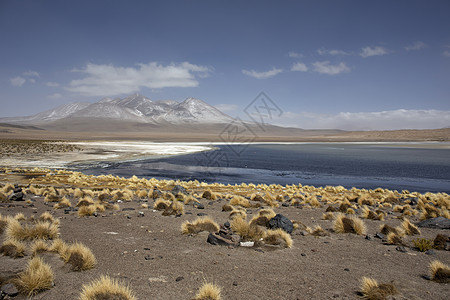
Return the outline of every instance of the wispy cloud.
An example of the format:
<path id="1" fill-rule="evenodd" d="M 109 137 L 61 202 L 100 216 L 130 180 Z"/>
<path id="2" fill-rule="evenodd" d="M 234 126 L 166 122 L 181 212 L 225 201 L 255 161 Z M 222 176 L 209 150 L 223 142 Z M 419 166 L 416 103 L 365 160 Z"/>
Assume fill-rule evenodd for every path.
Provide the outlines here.
<path id="1" fill-rule="evenodd" d="M 332 75 L 336 75 L 342 73 L 350 72 L 350 68 L 343 62 L 333 65 L 328 61 L 319 61 L 313 63 L 313 70 L 316 72 L 323 74 Z"/>
<path id="2" fill-rule="evenodd" d="M 214 106 L 222 112 L 228 112 L 235 111 L 239 109 L 239 106 L 234 104 L 219 104 Z"/>
<path id="3" fill-rule="evenodd" d="M 405 49 L 405 50 L 410 51 L 415 51 L 423 49 L 429 47 L 426 44 L 421 41 L 417 41 L 410 45 L 406 46 Z"/>
<path id="4" fill-rule="evenodd" d="M 242 70 L 242 73 L 248 76 L 253 77 L 259 79 L 266 79 L 275 76 L 283 71 L 281 70 L 283 69 L 271 68 L 273 69 L 268 71 L 262 72 L 258 72 L 254 70 Z"/>
<path id="5" fill-rule="evenodd" d="M 132 93 L 138 91 L 143 87 L 154 89 L 158 89 L 170 87 L 195 87 L 200 84 L 196 77 L 203 78 L 208 76 L 212 70 L 210 67 L 192 64 L 187 62 L 177 64 L 173 63 L 165 66 L 154 62 L 146 64 L 138 64 L 137 67 L 119 67 L 112 65 L 99 65 L 90 63 L 81 69 L 76 69 L 72 71 L 86 75 L 83 79 L 72 80 L 66 89 L 71 92 L 86 96 L 113 96 Z"/>
<path id="6" fill-rule="evenodd" d="M 36 77 L 40 77 L 40 74 L 38 72 L 29 70 L 29 71 L 24 72 L 23 75 L 23 76 Z"/>
<path id="7" fill-rule="evenodd" d="M 49 95 L 48 98 L 53 99 L 58 99 L 62 97 L 62 94 L 58 93 L 56 93 Z"/>
<path id="8" fill-rule="evenodd" d="M 450 57 L 450 46 L 446 46 L 447 50 L 444 50 L 444 52 L 442 54 L 447 57 Z"/>
<path id="9" fill-rule="evenodd" d="M 365 47 L 361 49 L 360 56 L 364 58 L 365 58 L 373 56 L 380 56 L 385 55 L 389 53 L 389 52 L 390 51 L 383 47 L 378 46 L 376 47 Z"/>
<path id="10" fill-rule="evenodd" d="M 333 49 L 329 49 L 321 48 L 317 50 L 317 51 L 319 55 L 331 55 L 335 56 L 339 55 L 343 56 L 344 55 L 349 55 L 352 53 L 341 50 Z"/>
<path id="11" fill-rule="evenodd" d="M 430 110 L 412 110 L 400 109 L 398 110 L 375 112 L 343 112 L 335 114 L 298 113 L 285 112 L 282 119 L 278 120 L 277 125 L 290 126 L 308 129 L 331 129 L 354 130 L 389 130 L 412 129 L 431 129 L 444 128 L 450 126 L 450 111 Z"/>
<path id="12" fill-rule="evenodd" d="M 299 62 L 295 63 L 294 63 L 291 68 L 291 71 L 299 71 L 304 72 L 308 71 L 308 67 L 303 63 Z"/>
<path id="13" fill-rule="evenodd" d="M 292 58 L 299 58 L 303 57 L 303 54 L 296 52 L 294 52 L 292 51 L 288 53 L 288 56 Z"/>
<path id="14" fill-rule="evenodd" d="M 18 77 L 10 78 L 10 81 L 13 86 L 20 87 L 26 82 L 26 79 L 20 76 L 16 76 Z"/>
<path id="15" fill-rule="evenodd" d="M 50 87 L 58 87 L 59 85 L 59 83 L 53 82 L 47 82 L 46 85 Z"/>

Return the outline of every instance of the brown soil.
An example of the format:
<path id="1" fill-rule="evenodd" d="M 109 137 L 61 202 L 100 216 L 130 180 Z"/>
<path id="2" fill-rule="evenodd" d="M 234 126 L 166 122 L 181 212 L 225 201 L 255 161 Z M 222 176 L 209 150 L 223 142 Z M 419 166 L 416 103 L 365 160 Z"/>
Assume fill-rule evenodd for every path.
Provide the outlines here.
<path id="1" fill-rule="evenodd" d="M 82 286 L 104 274 L 108 275 L 130 286 L 139 299 L 192 299 L 204 281 L 214 282 L 222 288 L 223 299 L 359 299 L 360 281 L 363 276 L 375 278 L 380 284 L 393 282 L 400 294 L 396 299 L 449 299 L 449 284 L 437 283 L 423 278 L 428 272 L 428 264 L 436 259 L 446 264 L 450 263 L 450 251 L 436 250 L 434 255 L 427 255 L 412 248 L 412 240 L 418 237 L 404 237 L 407 253 L 396 251 L 396 245 L 387 245 L 373 236 L 379 229 L 380 224 L 386 223 L 393 227 L 400 226 L 402 221 L 396 217 L 402 213 L 388 214 L 385 221 L 364 220 L 372 240 L 353 234 L 337 234 L 332 231 L 334 221 L 320 219 L 326 208 L 299 208 L 291 206 L 275 208 L 275 212 L 311 227 L 319 225 L 330 235 L 316 237 L 298 229 L 293 231 L 293 248 L 284 248 L 273 246 L 228 248 L 224 246 L 214 246 L 207 243 L 207 233 L 190 236 L 181 234 L 181 225 L 185 220 L 194 221 L 199 213 L 205 213 L 221 225 L 228 220 L 229 212 L 222 211 L 222 207 L 228 200 L 216 200 L 198 199 L 206 208 L 198 209 L 191 204 L 185 206 L 185 214 L 179 217 L 162 215 L 161 211 L 153 211 L 154 199 L 137 199 L 120 203 L 120 211 L 107 210 L 96 216 L 78 218 L 76 211 L 65 214 L 63 209 L 53 210 L 52 203 L 46 204 L 43 197 L 28 194 L 33 203 L 18 202 L 0 206 L 0 213 L 4 216 L 22 212 L 26 217 L 37 216 L 47 211 L 60 220 L 60 237 L 67 242 L 81 242 L 91 249 L 99 262 L 95 268 L 87 271 L 75 272 L 55 254 L 48 252 L 42 255 L 46 263 L 50 264 L 55 274 L 54 287 L 37 295 L 34 299 L 77 299 L 81 292 Z M 10 278 L 22 270 L 31 256 L 28 252 L 26 257 L 15 259 L 0 255 L 0 278 Z M 448 234 L 448 230 L 428 229 L 422 228 L 420 237 L 432 239 L 438 234 Z M 257 208 L 247 209 L 248 219 L 257 213 Z M 10 177 L 1 177 L 0 183 L 5 184 Z M 419 220 L 416 216 L 410 219 L 413 224 Z M 143 203 L 148 204 L 148 209 L 140 208 Z M 71 198 L 72 205 L 76 205 L 76 199 Z M 21 295 L 14 299 L 27 299 Z M 5 240 L 5 232 L 0 239 Z"/>

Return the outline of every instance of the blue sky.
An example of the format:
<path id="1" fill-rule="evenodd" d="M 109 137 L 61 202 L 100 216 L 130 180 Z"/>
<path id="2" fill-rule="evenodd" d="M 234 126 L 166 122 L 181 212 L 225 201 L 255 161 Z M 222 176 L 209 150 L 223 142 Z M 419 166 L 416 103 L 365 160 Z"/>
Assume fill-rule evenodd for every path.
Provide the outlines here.
<path id="1" fill-rule="evenodd" d="M 246 1 L 41 1 L 1 0 L 0 5 L 0 85 L 1 117 L 32 114 L 71 102 L 93 102 L 105 97 L 122 97 L 138 92 L 154 100 L 169 99 L 180 101 L 192 96 L 223 109 L 228 114 L 245 118 L 244 108 L 263 90 L 283 112 L 280 118 L 271 120 L 276 124 L 309 128 L 371 129 L 434 128 L 450 126 L 450 1 Z"/>

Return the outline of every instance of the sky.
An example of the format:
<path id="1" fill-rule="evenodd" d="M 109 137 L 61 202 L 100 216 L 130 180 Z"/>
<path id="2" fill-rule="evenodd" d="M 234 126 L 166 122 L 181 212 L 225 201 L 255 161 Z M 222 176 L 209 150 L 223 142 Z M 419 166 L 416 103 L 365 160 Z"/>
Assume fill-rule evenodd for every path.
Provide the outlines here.
<path id="1" fill-rule="evenodd" d="M 244 110 L 263 91 L 282 112 L 269 119 L 272 124 L 302 128 L 377 129 L 441 128 L 450 126 L 450 1 L 425 0 L 367 1 L 354 0 L 278 1 L 120 1 L 0 0 L 0 117 L 29 115 L 72 102 L 95 102 L 105 97 L 125 97 L 136 92 L 155 100 L 171 99 L 181 101 L 188 97 L 195 97 L 217 107 L 231 116 L 249 119 Z"/>

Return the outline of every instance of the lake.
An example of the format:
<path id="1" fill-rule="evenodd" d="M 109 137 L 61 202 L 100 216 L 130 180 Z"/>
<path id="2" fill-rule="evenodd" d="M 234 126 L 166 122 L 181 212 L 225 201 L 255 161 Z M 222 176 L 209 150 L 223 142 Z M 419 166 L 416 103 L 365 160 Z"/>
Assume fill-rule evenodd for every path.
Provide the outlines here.
<path id="1" fill-rule="evenodd" d="M 378 187 L 423 192 L 450 192 L 450 144 L 446 143 L 260 143 L 262 144 L 224 145 L 213 145 L 215 150 L 175 156 L 158 156 L 150 159 L 122 162 L 106 162 L 84 165 L 73 165 L 75 169 L 91 175 L 109 174 L 126 177 L 134 175 L 139 177 L 163 179 L 196 180 L 208 182 L 219 182 L 227 184 L 253 183 L 278 184 L 298 184 L 319 186 L 334 185 L 341 185 L 347 188 L 355 187 L 373 189 Z"/>

